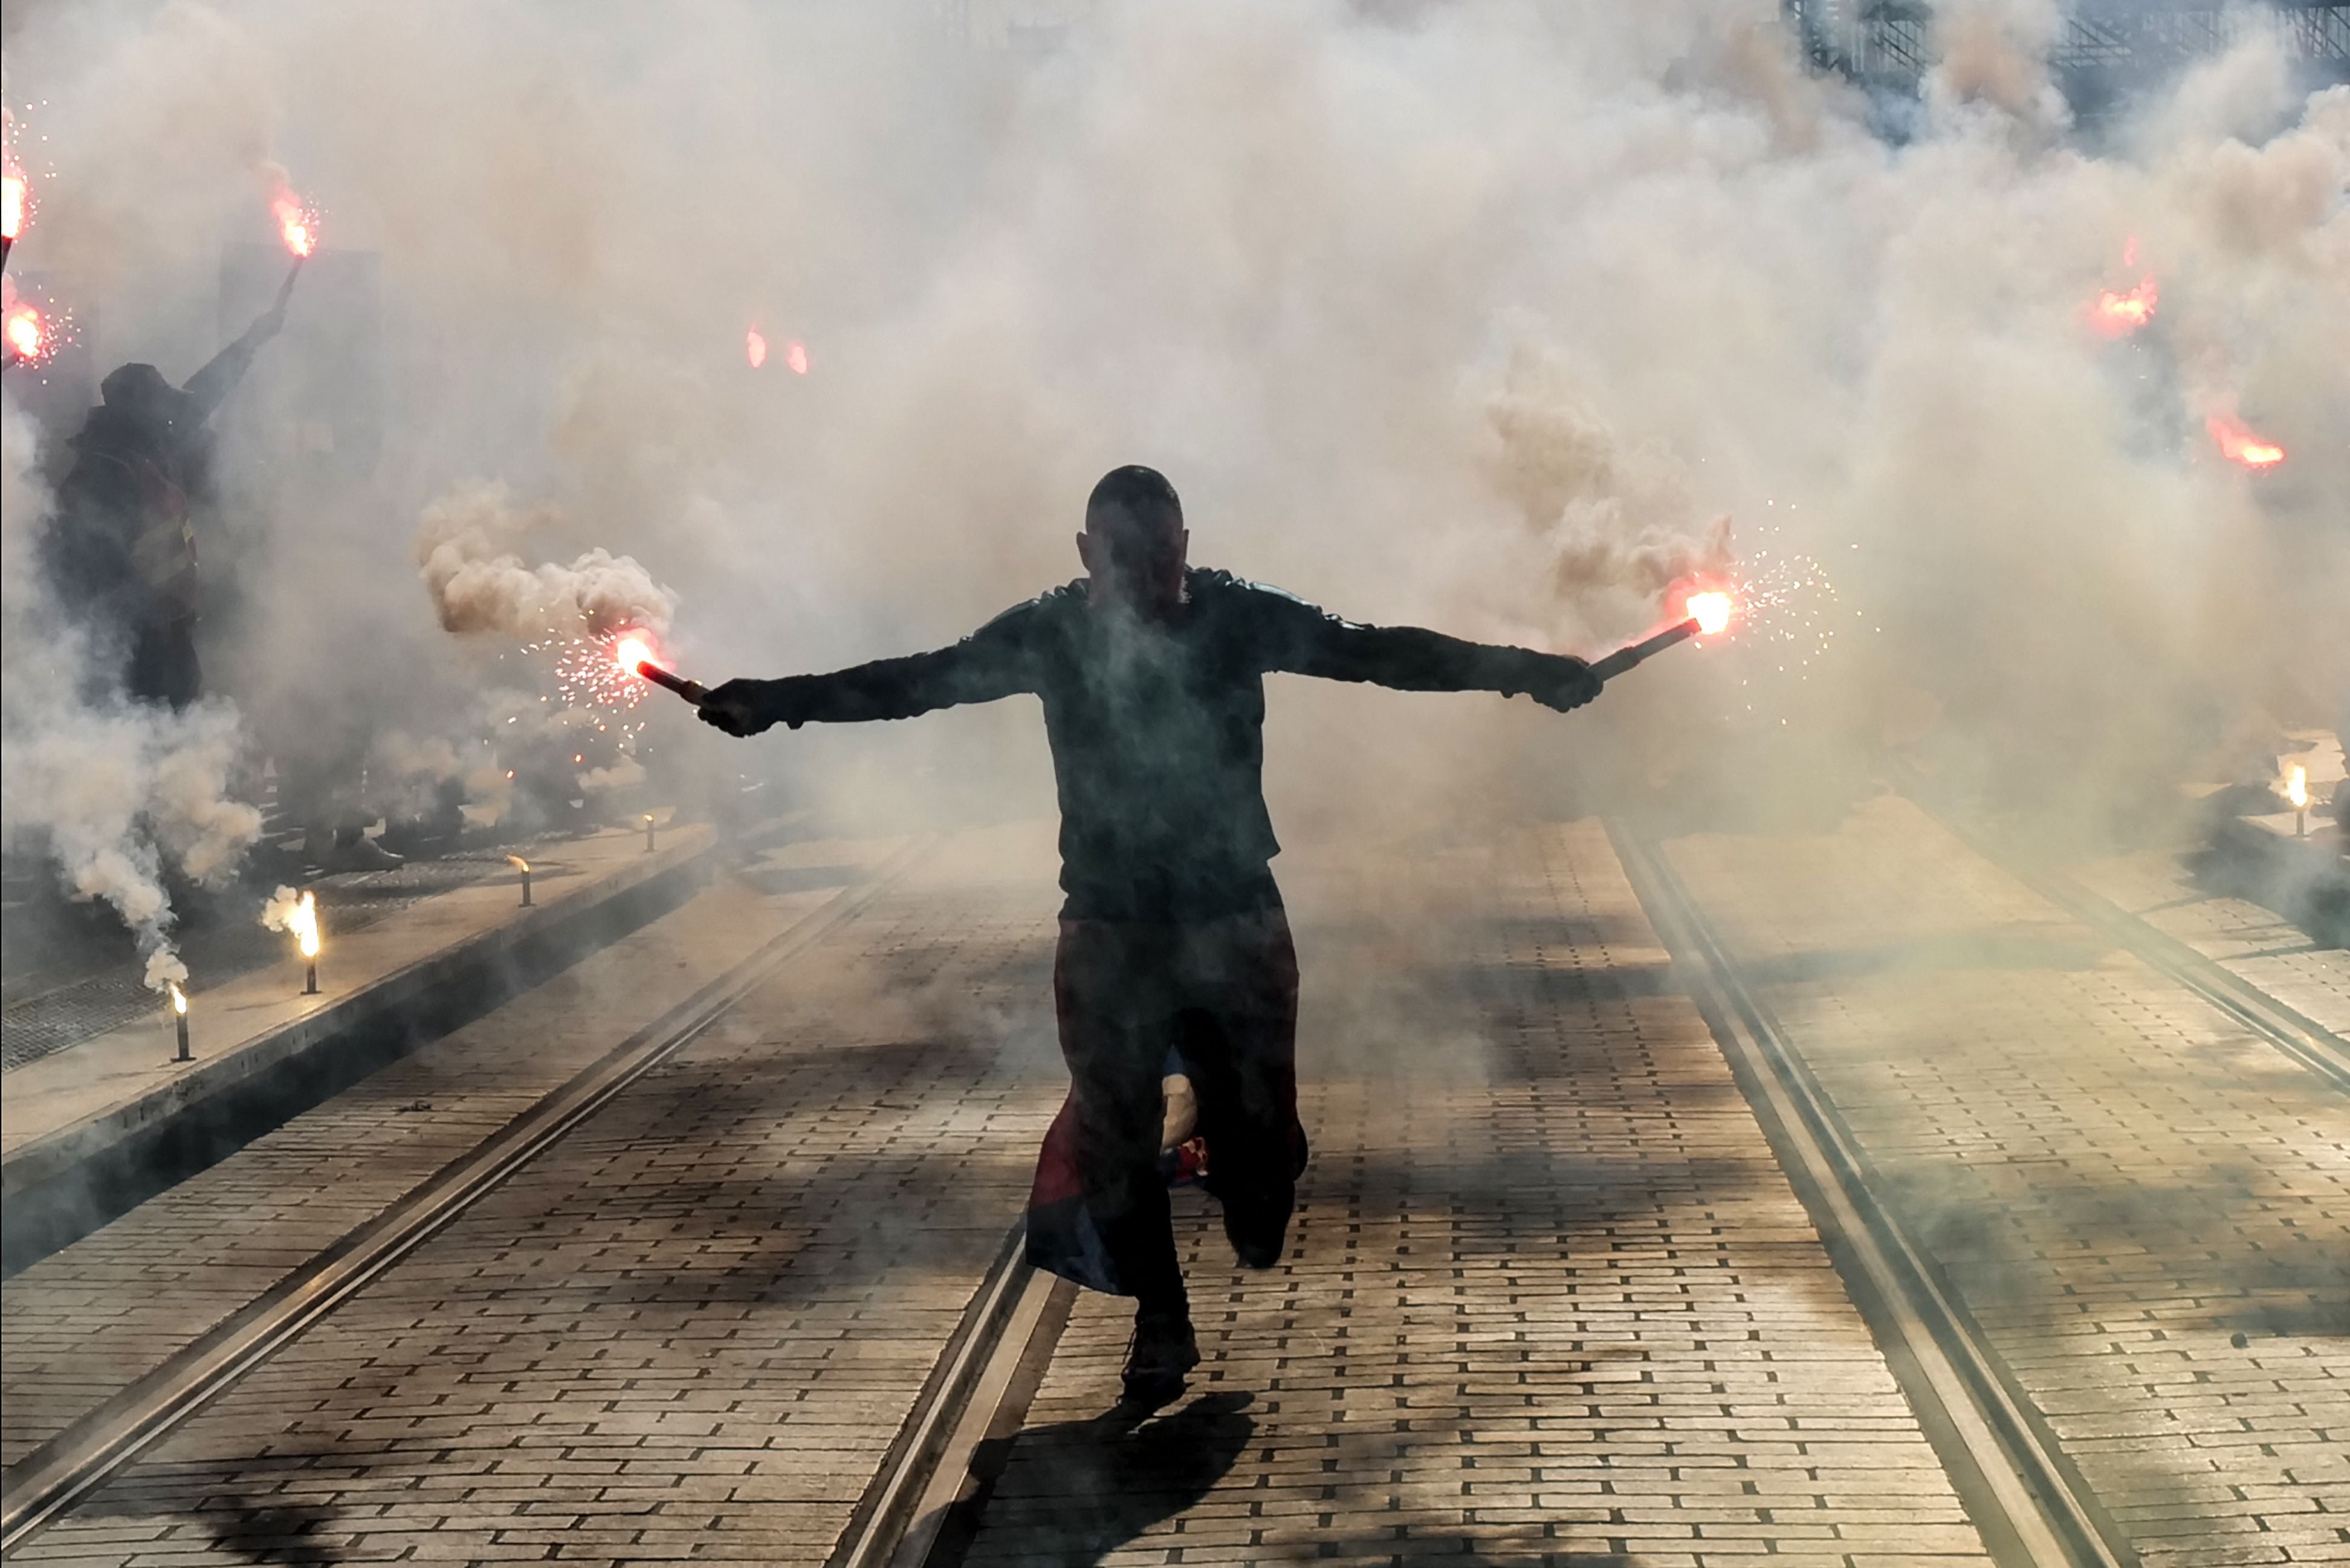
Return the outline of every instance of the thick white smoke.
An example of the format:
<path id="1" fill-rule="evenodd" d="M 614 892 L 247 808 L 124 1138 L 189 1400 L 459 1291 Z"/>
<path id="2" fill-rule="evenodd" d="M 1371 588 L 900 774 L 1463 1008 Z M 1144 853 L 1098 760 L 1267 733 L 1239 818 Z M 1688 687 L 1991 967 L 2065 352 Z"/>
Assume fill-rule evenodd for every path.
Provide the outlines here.
<path id="1" fill-rule="evenodd" d="M 166 868 L 208 888 L 224 885 L 262 831 L 260 811 L 232 797 L 229 785 L 239 746 L 238 714 L 226 702 L 208 701 L 182 711 L 127 701 L 90 678 L 84 641 L 45 593 L 36 565 L 39 535 L 52 522 L 50 499 L 36 469 L 33 431 L 11 400 L 0 407 L 5 437 L 0 580 L 5 580 L 5 701 L 0 701 L 0 821 L 10 850 L 49 857 L 74 897 L 106 900 L 137 935 L 151 988 L 188 978 L 171 940 L 175 919 Z"/>
<path id="2" fill-rule="evenodd" d="M 424 508 L 416 545 L 422 576 L 443 628 L 453 633 L 496 633 L 518 639 L 541 635 L 604 634 L 631 627 L 664 631 L 671 625 L 677 596 L 657 583 L 634 559 L 595 547 L 566 566 L 549 563 L 527 566 L 517 551 L 525 536 L 556 523 L 551 508 L 517 508 L 503 483 L 473 483 L 461 486 Z"/>
<path id="3" fill-rule="evenodd" d="M 433 702 L 379 724 L 478 741 L 449 624 L 520 632 L 534 615 L 592 626 L 669 610 L 697 676 L 817 668 L 942 641 L 1077 567 L 1067 545 L 1087 484 L 1116 462 L 1152 462 L 1184 493 L 1197 556 L 1366 618 L 1593 650 L 1648 628 L 1659 578 L 1740 552 L 1818 561 L 1841 620 L 1800 603 L 1721 648 L 1656 667 L 1557 733 L 1589 752 L 1711 743 L 1721 714 L 1803 738 L 1933 730 L 1935 742 L 2050 794 L 2156 780 L 2241 709 L 2331 718 L 2346 686 L 2334 624 L 2350 587 L 2339 518 L 2349 511 L 2350 91 L 2305 92 L 2262 31 L 2092 136 L 2071 129 L 2043 56 L 2058 12 L 2047 0 L 1951 0 L 1940 8 L 1941 62 L 1893 146 L 1849 87 L 1804 75 L 1770 1 L 1363 6 L 1326 0 L 1074 6 L 1055 49 L 1005 49 L 962 8 L 708 5 L 686 27 L 662 11 L 428 0 L 10 6 L 11 79 L 39 82 L 57 164 L 36 240 L 43 263 L 88 284 L 117 357 L 192 363 L 217 343 L 218 239 L 268 239 L 262 163 L 274 157 L 326 212 L 326 244 L 380 254 L 387 395 L 382 461 L 323 505 L 285 506 L 283 537 L 348 514 L 340 556 L 270 586 L 325 682 L 388 656 L 337 630 L 358 612 L 408 639 L 399 667 Z M 1385 799 L 1397 771 L 1448 779 L 1526 726 L 1476 704 L 1364 706 L 1275 683 L 1275 807 L 1353 780 Z M 972 791 L 997 726 L 1024 754 L 1040 742 L 1024 718 L 778 742 L 758 753 L 821 772 L 871 755 Z M 2087 303 L 2152 271 L 2161 283 L 2155 321 L 2120 343 L 2088 329 Z M 2236 416 L 2292 452 L 2275 472 L 2251 475 L 2214 452 L 2204 420 Z M 743 361 L 751 326 L 813 347 L 810 376 Z M 520 544 L 536 514 L 469 481 L 481 473 L 559 509 L 560 546 Z M 420 594 L 408 524 L 429 509 Z"/>

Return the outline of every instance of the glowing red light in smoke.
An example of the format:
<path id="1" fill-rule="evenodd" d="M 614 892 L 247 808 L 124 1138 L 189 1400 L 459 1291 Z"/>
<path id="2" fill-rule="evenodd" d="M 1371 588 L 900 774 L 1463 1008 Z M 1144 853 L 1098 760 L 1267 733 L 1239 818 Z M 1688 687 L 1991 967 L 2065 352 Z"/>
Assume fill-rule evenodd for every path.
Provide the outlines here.
<path id="1" fill-rule="evenodd" d="M 14 152 L 16 127 L 14 114 L 0 109 L 0 236 L 13 243 L 22 233 L 27 212 L 30 188 L 26 175 Z"/>
<path id="2" fill-rule="evenodd" d="M 796 375 L 805 376 L 809 373 L 810 366 L 809 355 L 805 344 L 794 338 L 786 342 L 783 353 L 785 365 Z"/>
<path id="3" fill-rule="evenodd" d="M 2263 470 L 2282 463 L 2287 455 L 2283 448 L 2261 437 L 2237 421 L 2215 414 L 2207 420 L 2207 429 L 2227 459 L 2249 469 Z"/>
<path id="4" fill-rule="evenodd" d="M 764 335 L 754 327 L 746 334 L 746 356 L 749 366 L 754 369 L 763 367 L 767 358 L 768 347 Z"/>
<path id="5" fill-rule="evenodd" d="M 2148 275 L 2128 291 L 2103 290 L 2090 311 L 2092 326 L 2107 337 L 2119 337 L 2130 335 L 2145 326 L 2155 315 L 2158 303 L 2158 285 L 2153 275 Z"/>
<path id="6" fill-rule="evenodd" d="M 306 258 L 313 254 L 317 244 L 318 229 L 317 213 L 307 207 L 287 188 L 281 186 L 271 200 L 272 213 L 279 227 L 282 240 L 288 251 L 297 258 Z"/>
<path id="7" fill-rule="evenodd" d="M 21 361 L 37 361 L 45 356 L 49 347 L 48 329 L 38 310 L 29 305 L 21 305 L 7 311 L 5 319 L 5 337 L 7 350 Z"/>

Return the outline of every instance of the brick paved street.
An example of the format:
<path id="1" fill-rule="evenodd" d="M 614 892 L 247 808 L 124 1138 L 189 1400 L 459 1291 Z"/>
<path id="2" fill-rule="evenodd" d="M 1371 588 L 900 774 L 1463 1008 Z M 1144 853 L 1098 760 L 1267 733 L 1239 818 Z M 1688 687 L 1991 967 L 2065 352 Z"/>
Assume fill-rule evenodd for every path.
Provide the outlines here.
<path id="1" fill-rule="evenodd" d="M 810 841 L 769 853 L 752 869 L 478 1021 L 432 1044 L 0 1286 L 0 1334 L 5 1334 L 4 1462 L 13 1465 L 29 1449 L 174 1353 L 468 1148 L 541 1096 L 831 897 L 894 845 Z"/>
<path id="2" fill-rule="evenodd" d="M 2103 860 L 2079 868 L 2078 876 L 2090 888 L 2337 1034 L 2350 1033 L 2350 951 L 2318 947 L 2304 932 L 2269 909 L 2199 887 L 2173 854 L 2149 851 Z"/>
<path id="3" fill-rule="evenodd" d="M 1015 1437 L 987 1453 L 993 1488 L 958 1557 L 969 1564 L 1377 1562 L 1690 1568 L 1746 1562 L 1860 1568 L 1988 1563 L 1985 1548 L 1596 823 L 1462 843 L 1305 852 L 1284 861 L 1305 980 L 1300 1065 L 1315 1151 L 1287 1259 L 1263 1274 L 1237 1271 L 1205 1199 L 1178 1195 L 1205 1361 L 1186 1397 L 1149 1422 L 1107 1424 L 1128 1330 L 1123 1303 L 1081 1294 Z M 727 1558 L 816 1565 L 828 1557 L 1016 1210 L 1063 1080 L 1050 1033 L 1050 830 L 1033 825 L 957 836 L 754 991 L 743 1004 L 12 1555 L 29 1563 Z M 1887 797 L 1826 836 L 1685 838 L 1670 855 L 2054 1438 L 2149 1565 L 2350 1560 L 2348 1101 Z M 161 1358 L 839 887 L 886 847 L 864 845 L 757 868 L 8 1282 L 8 1439 L 15 1456 Z"/>
<path id="4" fill-rule="evenodd" d="M 1673 861 L 1856 1135 L 1909 1228 L 1929 1248 L 2097 1497 L 2150 1566 L 2350 1561 L 2350 1099 L 1979 858 L 1903 799 L 1870 802 L 1832 835 L 1691 837 L 1672 846 Z M 2309 972 L 2339 974 L 2339 952 L 2306 958 Z"/>
<path id="5" fill-rule="evenodd" d="M 1083 1296 L 968 1556 L 971 1563 L 1543 1563 L 1670 1568 L 1730 1561 L 1842 1565 L 1984 1563 L 1981 1545 L 1691 1003 L 1669 989 L 1664 955 L 1598 826 L 1584 822 L 1488 848 L 1389 860 L 1284 864 L 1307 985 L 1301 1047 L 1306 1122 L 1317 1142 L 1288 1262 L 1265 1275 L 1237 1272 L 1206 1203 L 1191 1204 L 1186 1236 L 1205 1362 L 1190 1401 L 1120 1439 L 1091 1425 L 1114 1386 L 1127 1328 L 1118 1303 Z"/>
<path id="6" fill-rule="evenodd" d="M 1037 843 L 1022 841 L 1029 877 L 1008 894 L 987 877 L 993 842 L 968 840 L 832 931 L 692 1046 L 191 1422 L 20 1554 L 26 1561 L 255 1562 L 288 1550 L 336 1560 L 727 1555 L 759 1561 L 822 1561 L 1024 1194 L 1034 1145 L 1058 1098 L 1056 1057 L 1037 1023 L 1051 895 Z M 220 1194 L 227 1218 L 243 1195 Z"/>

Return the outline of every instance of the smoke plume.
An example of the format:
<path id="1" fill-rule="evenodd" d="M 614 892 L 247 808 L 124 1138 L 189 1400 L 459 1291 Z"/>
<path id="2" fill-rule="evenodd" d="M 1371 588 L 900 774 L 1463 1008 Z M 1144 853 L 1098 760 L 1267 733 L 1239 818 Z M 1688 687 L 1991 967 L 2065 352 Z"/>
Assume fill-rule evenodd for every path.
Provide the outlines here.
<path id="1" fill-rule="evenodd" d="M 53 521 L 50 499 L 36 468 L 32 429 L 12 402 L 0 409 L 5 427 L 5 698 L 0 705 L 0 821 L 10 850 L 48 857 L 73 897 L 105 900 L 138 938 L 151 988 L 188 977 L 171 942 L 175 916 L 167 872 L 210 888 L 225 885 L 263 828 L 260 811 L 231 795 L 230 781 L 240 746 L 237 711 L 228 703 L 209 701 L 181 711 L 128 701 L 91 676 L 86 642 L 46 594 L 36 560 L 40 533 Z"/>
<path id="2" fill-rule="evenodd" d="M 665 631 L 676 609 L 676 595 L 656 583 L 635 560 L 598 546 L 564 566 L 550 563 L 526 566 L 516 548 L 525 535 L 556 521 L 551 508 L 517 508 L 501 483 L 470 483 L 425 507 L 417 536 L 417 556 L 442 628 L 455 634 L 494 633 L 520 638 L 546 633 L 601 635 L 631 626 Z"/>

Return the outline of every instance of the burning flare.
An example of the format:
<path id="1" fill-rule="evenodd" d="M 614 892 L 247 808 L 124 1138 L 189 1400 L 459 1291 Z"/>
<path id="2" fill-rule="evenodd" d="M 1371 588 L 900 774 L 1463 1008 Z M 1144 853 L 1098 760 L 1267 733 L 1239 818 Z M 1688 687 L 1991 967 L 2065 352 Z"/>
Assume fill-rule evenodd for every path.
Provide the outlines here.
<path id="1" fill-rule="evenodd" d="M 517 870 L 525 874 L 528 874 L 531 868 L 527 860 L 520 856 L 509 854 L 506 858 Z"/>
<path id="2" fill-rule="evenodd" d="M 184 1016 L 188 1012 L 188 998 L 176 981 L 166 981 L 175 1014 Z"/>
<path id="3" fill-rule="evenodd" d="M 271 201 L 272 213 L 279 227 L 282 240 L 290 254 L 298 259 L 308 257 L 315 250 L 317 234 L 317 218 L 316 213 L 306 206 L 291 190 L 281 184 Z"/>
<path id="4" fill-rule="evenodd" d="M 7 351 L 21 361 L 35 362 L 44 358 L 51 346 L 50 333 L 41 312 L 28 303 L 19 302 L 7 308 L 5 320 L 5 338 Z"/>
<path id="5" fill-rule="evenodd" d="M 2260 437 L 2240 422 L 2214 414 L 2207 420 L 2207 429 L 2226 458 L 2248 469 L 2262 470 L 2280 464 L 2287 457 L 2284 449 Z"/>
<path id="6" fill-rule="evenodd" d="M 0 173 L 0 235 L 13 242 L 21 234 L 26 210 L 26 182 L 23 173 L 12 167 Z"/>
<path id="7" fill-rule="evenodd" d="M 754 327 L 749 330 L 746 336 L 746 355 L 749 366 L 754 369 L 763 367 L 767 358 L 768 347 L 764 336 Z"/>
<path id="8" fill-rule="evenodd" d="M 1721 590 L 1711 590 L 1690 595 L 1686 607 L 1689 617 L 1698 622 L 1700 633 L 1706 636 L 1717 636 L 1725 630 L 1732 616 L 1733 603 L 1731 594 Z"/>
<path id="9" fill-rule="evenodd" d="M 301 955 L 307 959 L 317 958 L 320 949 L 320 935 L 314 891 L 305 890 L 288 918 L 288 929 L 296 935 Z"/>
<path id="10" fill-rule="evenodd" d="M 2296 810 L 2306 809 L 2310 799 L 2305 765 L 2295 763 L 2289 768 L 2287 784 L 2287 798 Z"/>
<path id="11" fill-rule="evenodd" d="M 621 635 L 615 647 L 615 660 L 619 669 L 630 674 L 636 673 L 639 664 L 658 661 L 656 651 L 649 638 L 640 633 L 629 632 Z"/>
<path id="12" fill-rule="evenodd" d="M 2144 327 L 2155 314 L 2158 303 L 2158 289 L 2155 276 L 2147 274 L 2135 287 L 2124 292 L 2103 290 L 2090 310 L 2091 322 L 2103 335 L 2116 338 L 2128 336 Z"/>
<path id="13" fill-rule="evenodd" d="M 810 363 L 809 353 L 805 344 L 794 338 L 786 342 L 784 350 L 784 360 L 785 365 L 794 374 L 805 377 L 810 372 Z"/>

